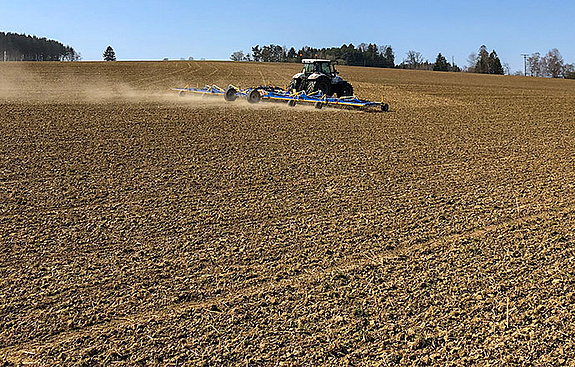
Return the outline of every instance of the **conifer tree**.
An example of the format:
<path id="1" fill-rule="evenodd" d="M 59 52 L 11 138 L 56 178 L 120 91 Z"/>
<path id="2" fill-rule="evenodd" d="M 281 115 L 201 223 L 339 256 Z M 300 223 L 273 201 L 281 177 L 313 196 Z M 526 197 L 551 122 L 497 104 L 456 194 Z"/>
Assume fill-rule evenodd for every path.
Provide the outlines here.
<path id="1" fill-rule="evenodd" d="M 489 72 L 489 54 L 485 45 L 482 45 L 479 50 L 477 58 L 477 63 L 475 67 L 475 72 L 478 73 L 488 74 Z"/>
<path id="2" fill-rule="evenodd" d="M 490 53 L 488 53 L 486 45 L 482 45 L 479 50 L 478 54 L 476 58 L 476 63 L 473 71 L 477 73 L 490 74 L 497 74 L 502 75 L 505 73 L 501 62 L 495 50 Z"/>
<path id="3" fill-rule="evenodd" d="M 489 56 L 488 60 L 489 70 L 489 74 L 505 75 L 504 74 L 504 70 L 502 66 L 501 62 L 495 50 L 493 50 Z"/>
<path id="4" fill-rule="evenodd" d="M 383 67 L 390 68 L 394 68 L 395 66 L 395 58 L 393 50 L 391 46 L 384 46 L 384 50 L 383 55 L 384 59 L 384 63 Z"/>
<path id="5" fill-rule="evenodd" d="M 434 71 L 447 71 L 449 70 L 449 66 L 447 61 L 445 57 L 440 53 L 439 53 L 437 57 L 434 65 L 433 68 Z"/>
<path id="6" fill-rule="evenodd" d="M 111 46 L 108 46 L 103 55 L 104 62 L 105 61 L 116 61 L 116 57 L 115 52 Z"/>

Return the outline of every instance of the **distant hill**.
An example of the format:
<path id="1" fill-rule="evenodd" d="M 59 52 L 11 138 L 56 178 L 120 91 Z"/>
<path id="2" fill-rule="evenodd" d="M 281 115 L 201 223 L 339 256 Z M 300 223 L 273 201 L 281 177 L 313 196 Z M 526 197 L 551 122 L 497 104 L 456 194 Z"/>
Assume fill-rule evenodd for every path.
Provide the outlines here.
<path id="1" fill-rule="evenodd" d="M 71 47 L 54 40 L 21 34 L 0 32 L 0 61 L 75 61 L 80 60 L 81 56 Z"/>

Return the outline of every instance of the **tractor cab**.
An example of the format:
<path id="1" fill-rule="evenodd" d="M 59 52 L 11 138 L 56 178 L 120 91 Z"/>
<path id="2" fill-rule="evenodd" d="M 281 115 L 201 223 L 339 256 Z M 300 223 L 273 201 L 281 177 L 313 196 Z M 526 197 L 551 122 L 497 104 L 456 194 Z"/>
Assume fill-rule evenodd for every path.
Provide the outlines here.
<path id="1" fill-rule="evenodd" d="M 323 74 L 332 76 L 336 76 L 338 73 L 334 66 L 335 62 L 330 60 L 318 59 L 303 59 L 302 62 L 304 65 L 303 72 L 305 75 L 309 75 L 315 73 Z"/>

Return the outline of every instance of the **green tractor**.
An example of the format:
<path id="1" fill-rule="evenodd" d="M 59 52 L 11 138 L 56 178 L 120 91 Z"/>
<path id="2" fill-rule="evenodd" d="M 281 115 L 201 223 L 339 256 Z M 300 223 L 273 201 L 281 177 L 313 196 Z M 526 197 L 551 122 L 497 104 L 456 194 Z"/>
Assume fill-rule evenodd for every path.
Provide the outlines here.
<path id="1" fill-rule="evenodd" d="M 302 62 L 304 66 L 302 72 L 294 75 L 287 91 L 304 91 L 308 95 L 319 92 L 322 95 L 333 96 L 334 94 L 338 97 L 353 96 L 353 88 L 351 84 L 339 76 L 339 72 L 335 68 L 336 62 L 330 60 L 318 59 L 303 59 Z"/>

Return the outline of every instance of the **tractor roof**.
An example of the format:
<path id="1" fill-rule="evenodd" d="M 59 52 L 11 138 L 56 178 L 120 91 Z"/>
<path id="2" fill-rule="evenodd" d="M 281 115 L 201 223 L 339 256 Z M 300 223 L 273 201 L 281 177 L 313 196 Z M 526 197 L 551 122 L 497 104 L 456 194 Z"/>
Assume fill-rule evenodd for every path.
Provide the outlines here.
<path id="1" fill-rule="evenodd" d="M 306 64 L 310 64 L 320 62 L 332 62 L 332 60 L 322 59 L 302 59 L 302 63 Z"/>

